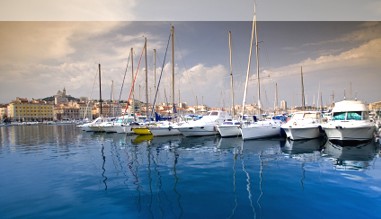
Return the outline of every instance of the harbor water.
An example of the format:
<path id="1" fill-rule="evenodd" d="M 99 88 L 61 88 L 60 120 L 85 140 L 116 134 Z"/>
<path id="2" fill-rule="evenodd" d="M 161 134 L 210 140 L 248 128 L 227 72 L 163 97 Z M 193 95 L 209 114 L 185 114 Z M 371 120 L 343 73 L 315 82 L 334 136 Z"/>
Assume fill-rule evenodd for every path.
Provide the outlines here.
<path id="1" fill-rule="evenodd" d="M 280 138 L 274 139 L 242 141 L 241 138 L 221 138 L 217 136 L 187 138 L 180 136 L 150 138 L 142 136 L 128 136 L 121 134 L 96 133 L 84 132 L 72 125 L 0 126 L 0 218 L 304 218 L 381 218 L 381 164 L 379 143 L 371 142 L 343 147 L 332 143 L 323 138 L 305 141 L 289 141 Z"/>

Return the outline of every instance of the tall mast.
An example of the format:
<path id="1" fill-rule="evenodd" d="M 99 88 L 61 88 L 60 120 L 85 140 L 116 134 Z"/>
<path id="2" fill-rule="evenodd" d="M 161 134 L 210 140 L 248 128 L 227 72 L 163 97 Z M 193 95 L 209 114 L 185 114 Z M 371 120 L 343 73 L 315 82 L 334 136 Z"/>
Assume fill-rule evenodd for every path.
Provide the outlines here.
<path id="1" fill-rule="evenodd" d="M 305 101 L 304 86 L 304 81 L 303 76 L 302 65 L 301 67 L 301 78 L 302 92 L 302 110 L 305 110 Z"/>
<path id="2" fill-rule="evenodd" d="M 134 67 L 133 62 L 134 64 L 133 59 L 133 48 L 131 48 L 131 61 L 132 77 L 132 98 L 131 103 L 132 101 L 131 105 L 132 109 L 131 111 L 134 117 L 134 119 L 136 119 L 135 114 L 135 98 L 134 94 L 135 90 L 133 83 L 134 83 Z"/>
<path id="3" fill-rule="evenodd" d="M 114 82 L 115 81 L 111 80 L 111 86 L 110 99 L 113 103 L 114 100 Z"/>
<path id="4" fill-rule="evenodd" d="M 230 66 L 230 70 L 231 84 L 232 100 L 232 114 L 234 118 L 235 115 L 235 109 L 234 105 L 235 107 L 234 98 L 234 84 L 233 79 L 232 62 L 232 45 L 231 41 L 232 41 L 231 31 L 228 32 L 229 42 L 229 54 L 230 60 L 229 58 Z"/>
<path id="5" fill-rule="evenodd" d="M 172 24 L 171 29 L 172 45 L 172 102 L 173 112 L 175 109 L 175 80 L 174 75 L 175 71 L 174 68 L 175 70 L 174 57 L 174 27 Z"/>
<path id="6" fill-rule="evenodd" d="M 257 74 L 257 83 L 258 93 L 257 91 L 258 97 L 258 110 L 259 112 L 258 114 L 260 117 L 262 109 L 261 102 L 260 81 L 259 72 L 259 55 L 258 38 L 257 28 L 256 19 L 256 6 L 254 1 L 254 29 L 255 33 L 256 47 L 256 56 Z"/>
<path id="7" fill-rule="evenodd" d="M 278 97 L 278 88 L 277 83 L 274 85 L 276 85 L 275 89 L 276 87 L 275 92 L 275 100 L 274 107 L 274 111 L 277 111 L 278 109 L 278 100 L 279 102 Z"/>
<path id="8" fill-rule="evenodd" d="M 157 84 L 156 77 L 156 49 L 153 49 L 154 55 L 154 91 L 156 92 L 157 89 L 156 84 Z M 156 109 L 155 105 L 154 107 L 153 105 L 154 109 L 155 111 Z"/>
<path id="9" fill-rule="evenodd" d="M 146 87 L 145 88 L 146 96 L 145 100 L 146 98 L 146 116 L 148 120 L 149 118 L 149 113 L 148 113 L 149 111 L 148 106 L 149 102 L 148 97 L 148 73 L 147 56 L 147 38 L 145 38 L 144 50 L 145 56 L 145 83 Z"/>
<path id="10" fill-rule="evenodd" d="M 99 62 L 98 66 L 99 70 L 99 96 L 100 100 L 99 98 L 100 106 L 100 115 L 101 117 L 103 113 L 102 104 L 102 98 L 101 83 L 101 65 Z"/>
<path id="11" fill-rule="evenodd" d="M 181 101 L 180 96 L 180 89 L 178 89 L 178 104 L 180 105 Z M 180 107 L 180 106 L 179 106 L 179 107 Z"/>
<path id="12" fill-rule="evenodd" d="M 244 91 L 242 107 L 242 116 L 244 115 L 246 100 L 247 92 L 249 77 L 251 61 L 252 54 L 252 50 L 254 38 L 255 21 L 256 17 L 255 10 L 255 2 L 254 4 L 254 15 L 252 25 L 251 40 L 250 45 L 249 56 L 247 69 L 246 76 L 245 86 Z"/>
<path id="13" fill-rule="evenodd" d="M 114 82 L 112 79 L 111 84 L 111 88 L 110 97 L 111 103 L 112 109 L 111 107 L 112 111 L 112 116 L 115 116 L 114 103 Z"/>

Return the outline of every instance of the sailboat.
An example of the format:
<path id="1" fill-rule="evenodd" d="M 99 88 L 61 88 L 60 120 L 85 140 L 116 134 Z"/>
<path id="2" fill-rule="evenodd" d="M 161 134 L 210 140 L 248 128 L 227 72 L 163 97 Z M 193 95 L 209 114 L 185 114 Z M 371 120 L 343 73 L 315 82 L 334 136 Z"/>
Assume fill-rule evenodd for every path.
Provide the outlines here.
<path id="1" fill-rule="evenodd" d="M 143 135 L 164 136 L 180 135 L 181 133 L 177 130 L 177 126 L 175 123 L 167 121 L 161 121 L 159 122 L 151 123 L 143 127 L 138 127 L 133 129 L 133 130 L 136 134 Z M 171 27 L 171 32 L 170 37 L 172 40 L 172 99 L 173 109 L 175 109 L 174 94 L 174 26 Z M 152 112 L 154 112 L 156 97 L 159 86 L 157 86 Z M 165 62 L 165 60 L 164 59 L 163 66 Z M 164 66 L 161 68 L 164 69 Z"/>
<path id="2" fill-rule="evenodd" d="M 100 113 L 99 117 L 92 121 L 88 123 L 87 123 L 77 126 L 82 129 L 81 130 L 89 132 L 94 132 L 103 131 L 100 127 L 99 129 L 101 122 L 102 124 L 105 120 L 105 119 L 102 114 L 103 114 L 102 107 L 102 99 L 101 80 L 101 65 L 99 62 L 98 66 L 99 80 L 99 93 Z"/>
<path id="3" fill-rule="evenodd" d="M 218 132 L 220 133 L 221 137 L 236 137 L 241 135 L 240 127 L 241 123 L 240 121 L 233 119 L 227 119 L 229 120 L 224 121 L 222 124 L 217 126 Z M 234 118 L 235 114 L 234 103 L 234 92 L 232 68 L 232 58 L 231 39 L 231 33 L 229 30 L 228 34 L 229 38 L 229 44 L 230 64 L 230 71 L 231 81 L 232 101 L 232 110 L 233 118 Z"/>
<path id="4" fill-rule="evenodd" d="M 278 136 L 280 136 L 281 128 L 281 120 L 276 120 L 270 119 L 272 120 L 257 120 L 250 123 L 243 123 L 241 128 L 242 138 L 244 140 L 264 138 Z M 254 2 L 254 15 L 253 19 L 252 28 L 251 40 L 249 58 L 246 77 L 245 87 L 243 101 L 242 111 L 242 115 L 244 115 L 244 111 L 248 84 L 250 69 L 252 49 L 254 37 L 255 37 L 256 53 L 257 74 L 258 92 L 258 101 L 259 115 L 261 114 L 260 83 L 259 70 L 258 47 L 258 38 L 256 20 L 256 6 Z"/>

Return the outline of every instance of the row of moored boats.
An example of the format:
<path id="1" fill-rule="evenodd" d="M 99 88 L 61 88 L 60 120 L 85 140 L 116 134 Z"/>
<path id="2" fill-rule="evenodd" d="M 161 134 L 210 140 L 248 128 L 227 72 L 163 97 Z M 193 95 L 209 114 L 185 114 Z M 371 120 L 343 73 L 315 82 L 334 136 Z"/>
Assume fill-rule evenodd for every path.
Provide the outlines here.
<path id="1" fill-rule="evenodd" d="M 276 118 L 261 120 L 257 120 L 255 116 L 251 117 L 245 117 L 238 120 L 233 119 L 226 111 L 213 110 L 209 112 L 201 118 L 196 120 L 186 120 L 179 122 L 162 121 L 156 122 L 140 123 L 136 123 L 133 116 L 123 116 L 116 118 L 98 118 L 92 122 L 84 124 L 79 126 L 85 131 L 104 132 L 111 132 L 142 135 L 162 136 L 183 135 L 187 137 L 194 136 L 221 135 L 221 137 L 234 137 L 241 136 L 243 140 L 276 137 L 284 134 L 291 140 L 298 140 L 319 138 L 325 133 L 329 140 L 349 141 L 365 141 L 373 139 L 377 131 L 376 123 L 369 118 L 369 112 L 367 106 L 360 101 L 356 100 L 345 100 L 336 103 L 329 117 L 323 117 L 321 111 L 301 111 L 293 113 L 291 117 L 286 121 Z"/>

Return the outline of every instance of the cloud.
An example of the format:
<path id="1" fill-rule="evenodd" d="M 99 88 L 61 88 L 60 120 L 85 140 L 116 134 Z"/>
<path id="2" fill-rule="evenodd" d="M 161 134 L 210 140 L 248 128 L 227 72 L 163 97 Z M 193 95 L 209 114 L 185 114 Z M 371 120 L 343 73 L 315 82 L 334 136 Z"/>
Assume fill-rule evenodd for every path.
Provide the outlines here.
<path id="1" fill-rule="evenodd" d="M 43 62 L 47 60 L 56 60 L 63 59 L 69 55 L 75 53 L 77 49 L 74 44 L 79 41 L 85 41 L 92 37 L 106 33 L 119 26 L 121 24 L 117 22 L 0 22 L 0 50 L 5 52 L 0 53 L 0 64 L 13 63 L 18 60 L 21 64 L 30 63 Z"/>
<path id="2" fill-rule="evenodd" d="M 337 55 L 326 55 L 320 56 L 314 59 L 309 58 L 296 63 L 278 68 L 270 69 L 263 70 L 263 74 L 271 74 L 272 77 L 286 77 L 290 75 L 299 74 L 300 72 L 300 66 L 307 70 L 306 74 L 332 70 L 335 69 L 341 69 L 346 70 L 354 67 L 361 68 L 365 66 L 374 65 L 381 67 L 381 63 L 376 61 L 381 57 L 381 38 L 377 38 L 369 41 L 355 48 L 342 52 Z"/>
<path id="3" fill-rule="evenodd" d="M 211 66 L 209 67 L 202 64 L 198 64 L 188 69 L 182 69 L 177 82 L 181 92 L 183 94 L 184 100 L 187 100 L 193 104 L 195 104 L 195 99 L 197 95 L 198 99 L 198 103 L 201 104 L 203 97 L 204 99 L 204 103 L 213 106 L 222 105 L 222 99 L 221 92 L 223 92 L 230 88 L 226 85 L 228 70 L 222 65 Z"/>
<path id="4" fill-rule="evenodd" d="M 12 21 L 112 21 L 131 20 L 135 18 L 134 12 L 134 8 L 137 4 L 135 0 L 130 0 L 126 1 L 120 0 L 96 1 L 98 0 L 57 0 L 53 1 L 47 0 L 35 0 L 32 2 L 24 0 L 7 0 L 2 2 L 2 6 L 0 10 L 0 20 Z"/>

